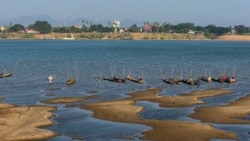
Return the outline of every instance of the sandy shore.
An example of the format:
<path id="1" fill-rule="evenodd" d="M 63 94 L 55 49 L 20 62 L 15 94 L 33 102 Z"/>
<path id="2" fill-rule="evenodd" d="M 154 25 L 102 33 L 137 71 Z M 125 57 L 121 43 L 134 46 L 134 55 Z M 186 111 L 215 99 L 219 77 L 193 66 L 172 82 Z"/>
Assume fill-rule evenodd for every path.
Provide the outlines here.
<path id="1" fill-rule="evenodd" d="M 219 36 L 215 39 L 218 40 L 233 41 L 250 41 L 250 35 L 222 35 L 224 36 Z"/>
<path id="2" fill-rule="evenodd" d="M 135 105 L 136 101 L 147 100 L 147 101 L 158 102 L 163 106 L 178 107 L 185 106 L 190 106 L 196 104 L 202 103 L 202 101 L 198 98 L 225 94 L 233 93 L 232 92 L 222 89 L 204 90 L 182 95 L 181 96 L 167 97 L 157 95 L 158 92 L 160 92 L 160 89 L 151 89 L 144 91 L 130 94 L 131 97 L 125 99 L 119 100 L 106 101 L 102 102 L 87 104 L 82 107 L 94 111 L 94 117 L 106 120 L 121 122 L 141 124 L 148 125 L 154 128 L 148 131 L 143 132 L 143 139 L 150 140 L 164 141 L 168 140 L 197 141 L 215 139 L 227 139 L 238 140 L 237 136 L 235 133 L 219 130 L 213 127 L 209 124 L 203 123 L 183 122 L 170 120 L 154 120 L 140 119 L 139 115 L 143 108 Z"/>
<path id="3" fill-rule="evenodd" d="M 0 139 L 6 141 L 22 141 L 27 140 L 31 141 L 36 140 L 42 140 L 51 138 L 57 135 L 56 133 L 46 130 L 38 128 L 41 127 L 52 125 L 54 123 L 49 119 L 54 115 L 51 113 L 57 109 L 55 107 L 47 106 L 34 106 L 20 107 L 13 105 L 2 103 L 0 103 L 0 135 Z"/>

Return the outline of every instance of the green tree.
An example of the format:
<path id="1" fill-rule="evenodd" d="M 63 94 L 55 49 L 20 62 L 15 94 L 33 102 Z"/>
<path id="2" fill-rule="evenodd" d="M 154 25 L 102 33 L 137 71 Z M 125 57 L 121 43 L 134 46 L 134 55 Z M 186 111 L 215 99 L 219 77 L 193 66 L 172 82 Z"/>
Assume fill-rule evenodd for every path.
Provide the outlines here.
<path id="1" fill-rule="evenodd" d="M 33 29 L 40 32 L 41 34 L 45 34 L 53 32 L 52 31 L 52 26 L 46 21 L 36 21 L 33 26 Z"/>
<path id="2" fill-rule="evenodd" d="M 249 33 L 250 32 L 249 28 L 248 28 L 243 25 L 238 25 L 234 27 L 235 30 L 237 34 L 242 34 Z"/>
<path id="3" fill-rule="evenodd" d="M 174 26 L 174 28 L 175 32 L 180 33 L 186 33 L 190 30 L 194 30 L 195 29 L 195 25 L 192 23 L 179 23 L 179 24 Z"/>
<path id="4" fill-rule="evenodd" d="M 23 25 L 19 24 L 16 24 L 10 27 L 10 32 L 14 32 L 23 31 L 25 30 L 25 27 Z"/>
<path id="5" fill-rule="evenodd" d="M 133 32 L 139 32 L 140 31 L 136 24 L 133 24 L 133 25 L 129 27 L 128 31 Z"/>

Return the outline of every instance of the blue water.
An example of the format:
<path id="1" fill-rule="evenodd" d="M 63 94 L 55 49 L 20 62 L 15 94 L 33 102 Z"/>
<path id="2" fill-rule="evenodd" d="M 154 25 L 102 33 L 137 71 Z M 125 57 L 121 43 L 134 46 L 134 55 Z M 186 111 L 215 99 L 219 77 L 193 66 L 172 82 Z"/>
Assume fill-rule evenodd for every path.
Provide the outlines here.
<path id="1" fill-rule="evenodd" d="M 142 131 L 151 129 L 151 127 L 141 125 L 118 123 L 91 118 L 92 112 L 77 108 L 79 105 L 90 102 L 124 98 L 129 93 L 154 87 L 163 88 L 161 95 L 176 95 L 196 90 L 214 88 L 225 88 L 233 90 L 235 94 L 228 96 L 221 96 L 203 99 L 208 103 L 204 105 L 219 105 L 233 101 L 238 98 L 249 94 L 250 87 L 249 83 L 250 67 L 250 42 L 198 41 L 75 41 L 43 40 L 0 40 L 0 72 L 5 71 L 13 71 L 18 60 L 20 60 L 16 68 L 14 76 L 8 78 L 0 79 L 0 97 L 6 98 L 3 101 L 8 103 L 20 105 L 32 105 L 36 104 L 43 105 L 41 101 L 53 98 L 74 96 L 75 97 L 92 95 L 96 94 L 101 97 L 76 104 L 71 107 L 65 108 L 64 105 L 53 105 L 59 107 L 55 113 L 56 115 L 53 119 L 56 124 L 46 128 L 63 135 L 49 140 L 54 141 L 63 139 L 68 140 L 72 137 L 81 137 L 90 140 L 126 140 L 126 138 L 138 139 Z M 238 82 L 234 84 L 218 83 L 214 82 L 210 84 L 204 82 L 199 86 L 190 86 L 186 85 L 176 86 L 171 86 L 162 82 L 160 68 L 165 76 L 171 76 L 173 67 L 175 77 L 180 77 L 182 71 L 182 77 L 185 78 L 191 74 L 195 77 L 199 76 L 209 69 L 211 75 L 216 76 L 225 71 L 228 75 L 232 75 L 235 69 Z M 172 120 L 197 121 L 186 117 L 193 112 L 194 107 L 186 108 L 161 108 L 150 102 L 140 102 L 137 104 L 146 107 L 140 116 L 143 118 L 163 120 L 166 119 Z M 118 76 L 122 76 L 131 73 L 135 76 L 139 77 L 143 74 L 145 83 L 139 84 L 128 82 L 124 84 L 119 84 L 105 81 L 97 82 L 102 76 L 110 76 L 112 73 Z M 242 127 L 238 125 L 241 139 L 249 138 L 247 132 L 250 132 L 250 128 Z M 74 76 L 77 75 L 78 81 L 70 87 L 66 86 L 65 82 L 69 76 Z M 47 79 L 49 74 L 53 74 L 57 77 L 53 84 L 48 84 Z M 224 126 L 222 125 L 217 128 L 232 131 L 231 126 Z"/>

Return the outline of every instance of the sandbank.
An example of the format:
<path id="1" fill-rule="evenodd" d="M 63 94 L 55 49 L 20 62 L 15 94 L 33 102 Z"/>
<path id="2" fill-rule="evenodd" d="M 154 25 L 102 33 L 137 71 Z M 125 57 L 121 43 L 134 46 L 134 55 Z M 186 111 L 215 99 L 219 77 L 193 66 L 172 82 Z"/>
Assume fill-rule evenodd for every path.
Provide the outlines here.
<path id="1" fill-rule="evenodd" d="M 91 95 L 93 96 L 79 97 L 71 97 L 57 98 L 46 100 L 41 102 L 48 104 L 62 104 L 71 103 L 80 102 L 91 98 L 95 98 L 99 96 L 96 95 Z"/>
<path id="2" fill-rule="evenodd" d="M 250 124 L 250 121 L 248 120 L 244 120 L 243 118 L 250 114 L 250 95 L 248 95 L 228 104 L 222 106 L 204 107 L 196 109 L 195 111 L 190 117 L 201 120 L 203 122 L 208 122 L 226 124 Z"/>
<path id="3" fill-rule="evenodd" d="M 94 117 L 106 120 L 129 123 L 142 124 L 151 126 L 154 129 L 147 131 L 143 131 L 143 139 L 150 140 L 164 141 L 169 140 L 195 141 L 215 139 L 227 139 L 238 140 L 237 135 L 234 133 L 216 129 L 209 124 L 201 123 L 185 122 L 169 120 L 155 120 L 141 119 L 139 115 L 144 108 L 136 105 L 136 101 L 148 100 L 146 101 L 157 102 L 162 106 L 179 107 L 186 106 L 190 106 L 202 103 L 200 99 L 202 97 L 214 96 L 216 95 L 232 93 L 231 91 L 226 90 L 222 89 L 202 90 L 179 96 L 172 96 L 174 97 L 156 95 L 162 90 L 158 89 L 150 89 L 147 90 L 130 94 L 131 97 L 120 100 L 114 100 L 87 104 L 82 107 L 89 110 L 94 111 Z"/>
<path id="4" fill-rule="evenodd" d="M 200 104 L 205 103 L 199 99 L 206 97 L 210 97 L 223 94 L 231 94 L 232 92 L 228 90 L 224 89 L 212 89 L 196 91 L 185 94 L 174 96 L 161 96 L 156 93 L 160 93 L 160 89 L 149 89 L 146 91 L 138 92 L 130 94 L 131 97 L 127 98 L 128 99 L 135 101 L 143 101 L 141 100 L 149 101 L 153 102 L 158 103 L 163 107 L 187 107 L 192 106 L 196 104 Z"/>
<path id="5" fill-rule="evenodd" d="M 53 122 L 49 119 L 53 116 L 52 111 L 56 111 L 56 108 L 51 106 L 23 106 L 25 107 L 12 105 L 10 104 L 0 103 L 0 135 L 0 139 L 6 141 L 11 141 L 38 140 L 43 140 L 51 138 L 55 136 L 57 136 L 57 134 L 51 131 L 38 128 L 41 127 L 48 126 L 53 124 Z"/>

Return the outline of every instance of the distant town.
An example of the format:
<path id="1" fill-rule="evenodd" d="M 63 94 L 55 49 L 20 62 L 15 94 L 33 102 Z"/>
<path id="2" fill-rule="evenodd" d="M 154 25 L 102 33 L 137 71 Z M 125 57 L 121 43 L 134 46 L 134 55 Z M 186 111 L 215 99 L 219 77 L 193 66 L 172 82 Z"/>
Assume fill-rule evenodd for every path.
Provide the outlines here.
<path id="1" fill-rule="evenodd" d="M 193 23 L 181 23 L 174 25 L 168 22 L 144 22 L 142 26 L 137 26 L 135 23 L 128 27 L 121 27 L 120 21 L 113 21 L 109 22 L 107 27 L 101 24 L 92 23 L 86 20 L 82 20 L 80 24 L 69 26 L 59 26 L 53 27 L 49 22 L 37 20 L 36 22 L 31 24 L 26 27 L 20 24 L 12 24 L 10 21 L 9 25 L 0 25 L 0 39 L 27 39 L 32 38 L 57 39 L 61 38 L 62 39 L 139 39 L 136 37 L 136 33 L 160 34 L 169 35 L 167 36 L 162 36 L 158 37 L 154 36 L 147 36 L 143 35 L 140 39 L 193 39 L 202 39 L 204 38 L 209 39 L 213 39 L 218 36 L 227 35 L 248 35 L 250 32 L 250 28 L 243 25 L 239 25 L 226 27 L 222 27 L 211 24 L 206 26 L 197 26 Z M 112 34 L 118 35 L 115 38 Z M 186 37 L 181 37 L 180 35 L 184 36 Z"/>

